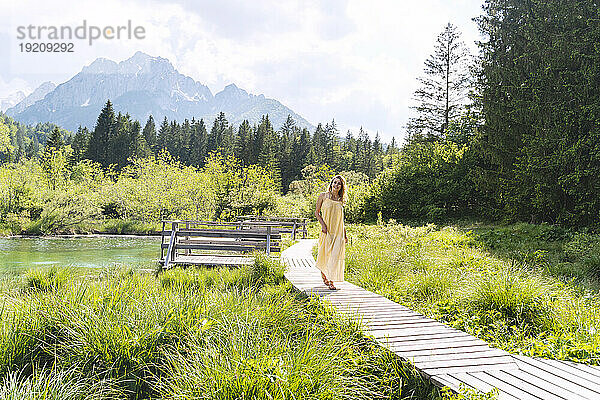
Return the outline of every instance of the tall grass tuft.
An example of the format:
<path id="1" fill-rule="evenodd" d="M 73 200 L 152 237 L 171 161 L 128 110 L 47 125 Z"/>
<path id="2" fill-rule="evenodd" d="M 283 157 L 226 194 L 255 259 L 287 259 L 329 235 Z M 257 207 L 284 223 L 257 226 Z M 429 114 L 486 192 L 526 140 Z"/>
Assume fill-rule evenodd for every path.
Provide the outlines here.
<path id="1" fill-rule="evenodd" d="M 110 380 L 96 380 L 76 376 L 72 371 L 42 370 L 28 376 L 18 372 L 11 372 L 3 376 L 0 385 L 0 398 L 4 400 L 95 400 L 112 399 L 116 400 L 127 398 Z"/>
<path id="2" fill-rule="evenodd" d="M 25 275 L 25 280 L 24 284 L 26 288 L 30 288 L 36 290 L 45 291 L 56 290 L 62 287 L 69 279 L 69 278 L 73 273 L 73 271 L 67 268 L 57 268 L 55 265 L 50 267 L 33 269 L 26 272 Z"/>
<path id="3" fill-rule="evenodd" d="M 473 281 L 467 287 L 464 294 L 465 307 L 469 308 L 476 312 L 487 312 L 494 311 L 498 312 L 513 325 L 526 324 L 538 330 L 544 330 L 549 328 L 553 315 L 551 302 L 549 295 L 552 291 L 552 286 L 548 280 L 534 274 L 528 274 L 513 268 L 505 268 L 493 273 L 472 277 Z"/>

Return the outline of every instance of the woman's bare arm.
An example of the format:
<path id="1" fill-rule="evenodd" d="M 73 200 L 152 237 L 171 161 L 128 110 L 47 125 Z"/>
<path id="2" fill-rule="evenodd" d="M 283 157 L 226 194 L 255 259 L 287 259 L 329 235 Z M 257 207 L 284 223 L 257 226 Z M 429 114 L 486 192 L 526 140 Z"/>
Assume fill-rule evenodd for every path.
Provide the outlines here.
<path id="1" fill-rule="evenodd" d="M 324 193 L 320 194 L 317 200 L 316 205 L 315 216 L 321 225 L 323 233 L 327 233 L 327 227 L 320 213 L 321 209 L 321 207 L 324 197 Z"/>

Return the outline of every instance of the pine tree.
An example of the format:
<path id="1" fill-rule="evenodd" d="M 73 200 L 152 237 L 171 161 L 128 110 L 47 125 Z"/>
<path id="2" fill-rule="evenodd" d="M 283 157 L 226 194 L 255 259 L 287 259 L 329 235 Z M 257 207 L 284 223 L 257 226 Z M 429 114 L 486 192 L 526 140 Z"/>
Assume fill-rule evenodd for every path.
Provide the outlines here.
<path id="1" fill-rule="evenodd" d="M 150 147 L 147 143 L 145 138 L 141 130 L 141 126 L 139 121 L 135 120 L 131 125 L 130 133 L 131 135 L 131 151 L 129 157 L 145 158 L 153 154 L 153 153 Z"/>
<path id="2" fill-rule="evenodd" d="M 143 132 L 143 136 L 149 148 L 155 151 L 157 143 L 157 136 L 155 124 L 154 120 L 152 115 L 150 115 L 144 127 Z"/>
<path id="3" fill-rule="evenodd" d="M 115 116 L 112 104 L 109 99 L 98 117 L 96 125 L 91 135 L 88 148 L 87 157 L 91 160 L 98 162 L 106 168 L 109 164 L 108 148 L 110 140 L 113 135 L 115 124 Z"/>
<path id="4" fill-rule="evenodd" d="M 293 160 L 297 155 L 293 153 L 293 149 L 296 136 L 299 131 L 291 115 L 288 115 L 287 118 L 280 131 L 281 144 L 278 152 L 280 157 L 280 161 L 279 165 L 281 173 L 282 186 L 284 193 L 287 192 L 290 183 L 295 179 L 294 174 L 294 169 Z"/>
<path id="5" fill-rule="evenodd" d="M 200 119 L 200 121 L 194 121 L 191 126 L 190 141 L 189 150 L 190 152 L 189 161 L 191 165 L 202 166 L 205 158 L 207 154 L 207 131 L 203 119 Z"/>
<path id="6" fill-rule="evenodd" d="M 119 169 L 124 167 L 127 163 L 127 161 L 131 153 L 132 144 L 131 121 L 129 114 L 124 115 L 119 112 L 116 118 L 116 122 L 114 127 L 113 134 L 110 139 L 108 147 L 109 148 L 107 160 L 108 165 L 115 164 Z"/>
<path id="7" fill-rule="evenodd" d="M 277 184 L 281 184 L 281 176 L 278 159 L 278 137 L 271 124 L 268 115 L 262 116 L 262 118 L 257 130 L 257 136 L 261 138 L 261 146 L 257 148 L 259 150 L 257 163 L 271 171 L 272 171 Z"/>
<path id="8" fill-rule="evenodd" d="M 156 153 L 159 153 L 165 149 L 167 149 L 169 143 L 171 131 L 170 130 L 170 126 L 167 117 L 165 116 L 159 130 L 157 138 L 157 149 Z"/>
<path id="9" fill-rule="evenodd" d="M 183 124 L 181 126 L 180 134 L 177 138 L 177 149 L 178 157 L 184 164 L 189 164 L 189 152 L 191 136 L 191 124 L 189 120 L 185 119 Z"/>
<path id="10" fill-rule="evenodd" d="M 383 147 L 378 132 L 377 132 L 375 138 L 373 142 L 373 162 L 372 166 L 373 170 L 373 177 L 377 176 L 383 169 Z"/>
<path id="11" fill-rule="evenodd" d="M 253 150 L 253 132 L 248 120 L 244 120 L 240 125 L 235 140 L 234 152 L 237 158 L 239 158 L 244 164 L 248 165 L 251 163 Z"/>
<path id="12" fill-rule="evenodd" d="M 414 94 L 417 105 L 411 108 L 416 110 L 417 116 L 410 119 L 407 125 L 407 129 L 410 135 L 415 139 L 422 137 L 430 139 L 443 136 L 450 123 L 461 115 L 468 101 L 467 92 L 470 86 L 469 63 L 469 52 L 460 38 L 460 33 L 454 25 L 448 23 L 441 34 L 437 38 L 434 53 L 425 61 L 424 76 L 419 79 L 421 86 Z"/>
<path id="13" fill-rule="evenodd" d="M 229 125 L 224 113 L 225 112 L 220 112 L 214 121 L 208 139 L 208 151 L 214 151 L 222 148 L 224 139 Z"/>
<path id="14" fill-rule="evenodd" d="M 45 149 L 44 152 L 46 153 L 50 153 L 54 151 L 58 151 L 64 147 L 64 142 L 62 138 L 62 136 L 58 127 L 55 127 L 52 131 L 46 143 Z"/>
<path id="15" fill-rule="evenodd" d="M 71 157 L 71 163 L 75 164 L 85 158 L 88 146 L 89 134 L 87 128 L 79 126 L 71 144 L 73 151 Z"/>

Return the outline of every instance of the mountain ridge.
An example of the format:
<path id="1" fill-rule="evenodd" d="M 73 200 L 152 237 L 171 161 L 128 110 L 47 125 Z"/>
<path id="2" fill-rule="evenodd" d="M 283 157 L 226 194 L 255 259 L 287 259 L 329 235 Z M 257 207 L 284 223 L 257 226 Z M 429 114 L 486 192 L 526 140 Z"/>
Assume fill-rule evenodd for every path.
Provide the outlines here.
<path id="1" fill-rule="evenodd" d="M 106 58 L 98 58 L 88 65 L 84 66 L 81 71 L 65 82 L 61 83 L 43 97 L 32 104 L 22 107 L 18 104 L 6 110 L 6 114 L 24 123 L 53 122 L 73 132 L 80 125 L 93 129 L 98 115 L 107 100 L 111 100 L 116 112 L 128 113 L 143 124 L 151 114 L 157 122 L 166 117 L 170 120 L 204 119 L 209 125 L 219 112 L 224 112 L 229 122 L 238 126 L 245 118 L 251 123 L 259 123 L 262 116 L 268 114 L 275 128 L 282 126 L 289 113 L 299 126 L 314 129 L 314 125 L 277 100 L 266 98 L 263 94 L 257 95 L 252 94 L 232 83 L 214 95 L 207 86 L 177 71 L 167 58 L 155 57 L 139 51 L 131 57 L 118 63 Z"/>

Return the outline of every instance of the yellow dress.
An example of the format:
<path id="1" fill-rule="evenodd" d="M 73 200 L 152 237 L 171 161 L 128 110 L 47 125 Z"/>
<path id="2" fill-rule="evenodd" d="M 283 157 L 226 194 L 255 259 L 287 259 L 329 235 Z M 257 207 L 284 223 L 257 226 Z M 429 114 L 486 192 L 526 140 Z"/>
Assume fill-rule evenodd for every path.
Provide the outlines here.
<path id="1" fill-rule="evenodd" d="M 316 265 L 326 276 L 330 280 L 339 282 L 344 281 L 345 257 L 345 241 L 344 228 L 343 207 L 342 202 L 332 200 L 326 197 L 323 201 L 321 207 L 321 215 L 327 227 L 327 233 L 320 232 L 318 244 L 318 252 Z"/>

